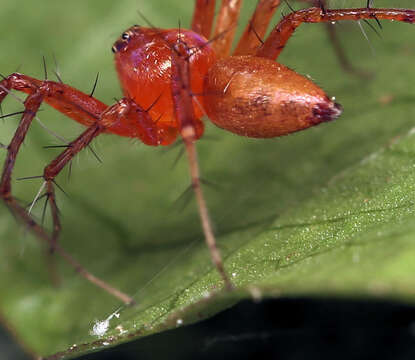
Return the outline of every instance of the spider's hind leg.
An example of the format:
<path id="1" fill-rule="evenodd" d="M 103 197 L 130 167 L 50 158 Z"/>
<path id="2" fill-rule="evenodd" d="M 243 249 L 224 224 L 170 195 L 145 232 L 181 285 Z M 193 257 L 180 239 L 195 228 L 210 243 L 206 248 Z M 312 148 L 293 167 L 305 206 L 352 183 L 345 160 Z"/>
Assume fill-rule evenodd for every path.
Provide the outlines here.
<path id="1" fill-rule="evenodd" d="M 313 7 L 293 12 L 286 16 L 275 26 L 262 46 L 256 51 L 256 56 L 270 58 L 276 60 L 295 31 L 302 23 L 326 23 L 349 20 L 353 21 L 374 19 L 378 21 L 383 20 L 399 21 L 409 23 L 415 23 L 415 10 L 411 9 L 375 8 L 368 7 L 364 8 L 338 9 L 324 9 L 320 7 Z"/>

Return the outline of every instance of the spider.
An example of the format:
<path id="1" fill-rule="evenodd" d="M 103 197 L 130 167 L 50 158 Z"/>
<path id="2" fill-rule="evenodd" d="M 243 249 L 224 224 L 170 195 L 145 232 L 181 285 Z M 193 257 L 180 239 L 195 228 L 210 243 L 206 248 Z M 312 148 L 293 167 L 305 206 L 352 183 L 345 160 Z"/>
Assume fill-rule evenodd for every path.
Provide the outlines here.
<path id="1" fill-rule="evenodd" d="M 27 94 L 20 122 L 9 145 L 0 183 L 0 195 L 8 209 L 40 239 L 46 242 L 85 278 L 126 303 L 134 302 L 131 297 L 91 274 L 60 246 L 58 239 L 61 228 L 55 193 L 55 178 L 70 161 L 99 135 L 107 133 L 138 139 L 148 146 L 168 146 L 181 137 L 188 157 L 192 188 L 195 194 L 203 232 L 213 263 L 227 288 L 232 287 L 215 240 L 202 190 L 195 143 L 203 134 L 204 126 L 201 119 L 204 114 L 217 126 L 239 135 L 257 138 L 270 138 L 284 135 L 335 119 L 341 114 L 342 108 L 312 81 L 277 62 L 278 57 L 297 27 L 304 23 L 329 23 L 342 20 L 384 19 L 415 23 L 415 9 L 373 9 L 369 0 L 366 7 L 355 9 L 327 9 L 323 5 L 292 12 L 281 20 L 265 38 L 267 28 L 281 0 L 260 0 L 235 50 L 231 50 L 242 0 L 222 0 L 214 28 L 215 0 L 196 0 L 191 29 L 164 29 L 134 25 L 124 32 L 112 47 L 116 68 L 124 96 L 112 106 L 108 106 L 95 98 L 61 82 L 36 79 L 19 73 L 3 76 L 0 82 L 0 103 L 13 89 Z M 85 131 L 69 144 L 62 153 L 46 166 L 43 173 L 45 196 L 51 210 L 53 226 L 50 234 L 41 224 L 37 223 L 12 194 L 11 180 L 17 154 L 42 102 L 45 102 L 63 114 L 85 126 Z"/>

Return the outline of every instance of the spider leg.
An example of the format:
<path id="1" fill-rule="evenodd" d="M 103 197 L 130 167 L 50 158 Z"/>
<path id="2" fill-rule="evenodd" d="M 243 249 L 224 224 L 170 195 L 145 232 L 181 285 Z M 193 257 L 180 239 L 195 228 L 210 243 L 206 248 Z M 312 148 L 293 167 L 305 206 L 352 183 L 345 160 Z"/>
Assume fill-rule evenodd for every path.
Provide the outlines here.
<path id="1" fill-rule="evenodd" d="M 415 10 L 405 9 L 375 8 L 339 9 L 323 9 L 319 7 L 314 7 L 294 12 L 283 18 L 272 31 L 261 48 L 257 51 L 256 55 L 276 60 L 297 27 L 304 23 L 336 22 L 342 20 L 380 19 L 400 21 L 402 22 L 415 23 Z"/>
<path id="2" fill-rule="evenodd" d="M 50 237 L 30 216 L 23 207 L 19 205 L 18 201 L 14 198 L 11 192 L 11 177 L 18 152 L 24 140 L 30 125 L 43 99 L 41 92 L 37 92 L 28 96 L 24 103 L 25 109 L 17 129 L 10 143 L 7 147 L 7 153 L 4 167 L 2 173 L 0 184 L 0 195 L 5 204 L 14 216 L 22 220 L 27 226 L 30 229 L 40 238 L 50 243 Z M 4 79 L 1 83 L 0 92 L 0 102 L 4 99 L 8 92 L 5 81 Z"/>
<path id="3" fill-rule="evenodd" d="M 44 178 L 46 182 L 46 187 L 47 197 L 51 211 L 53 224 L 51 242 L 51 251 L 54 251 L 56 246 L 58 237 L 61 230 L 61 225 L 59 217 L 59 211 L 56 202 L 56 197 L 54 189 L 55 179 L 68 162 L 72 160 L 74 156 L 90 144 L 93 139 L 104 131 L 106 128 L 101 125 L 98 122 L 91 126 L 86 130 L 75 140 L 68 144 L 68 147 L 44 169 Z"/>
<path id="4" fill-rule="evenodd" d="M 13 73 L 0 82 L 3 89 L 0 89 L 0 102 L 5 97 L 10 89 L 21 91 L 27 94 L 32 94 L 38 91 L 42 93 L 44 102 L 45 102 L 66 116 L 86 126 L 89 126 L 95 123 L 108 106 L 93 97 L 65 84 L 49 81 L 40 80 L 18 73 Z"/>
<path id="5" fill-rule="evenodd" d="M 212 46 L 216 53 L 219 58 L 223 58 L 229 56 L 234 38 L 237 26 L 237 22 L 239 18 L 240 10 L 242 4 L 242 0 L 222 0 L 221 6 L 218 14 L 214 31 L 213 36 L 215 40 L 212 44 Z"/>
<path id="6" fill-rule="evenodd" d="M 218 248 L 208 212 L 206 201 L 205 201 L 201 185 L 199 163 L 198 165 L 197 153 L 195 143 L 195 133 L 193 127 L 182 128 L 181 135 L 184 142 L 188 160 L 191 179 L 191 185 L 196 196 L 200 217 L 206 243 L 210 252 L 212 261 L 223 280 L 227 289 L 232 289 L 232 283 L 231 283 L 224 267 L 222 257 L 219 248 Z"/>
<path id="7" fill-rule="evenodd" d="M 198 129 L 200 120 L 195 118 L 192 100 L 192 95 L 190 83 L 190 73 L 188 57 L 186 48 L 180 48 L 180 42 L 172 50 L 172 94 L 176 115 L 188 158 L 191 180 L 191 184 L 195 194 L 201 223 L 206 243 L 210 252 L 212 261 L 223 280 L 227 289 L 231 289 L 232 285 L 226 272 L 223 263 L 221 254 L 217 246 L 209 216 L 201 185 L 199 165 L 198 164 L 195 142 L 201 135 Z"/>
<path id="8" fill-rule="evenodd" d="M 353 75 L 364 78 L 369 78 L 373 75 L 370 72 L 360 69 L 353 65 L 350 60 L 349 60 L 345 51 L 341 44 L 336 26 L 335 24 L 325 23 L 326 32 L 335 54 L 342 69 L 346 72 Z M 311 6 L 327 8 L 327 0 L 300 0 L 304 2 L 311 4 Z M 368 9 L 370 6 L 370 0 L 368 0 L 367 7 Z"/>
<path id="9" fill-rule="evenodd" d="M 97 116 L 94 112 L 98 111 L 101 103 L 94 99 L 87 103 L 83 101 L 76 101 L 76 99 L 86 100 L 89 96 L 67 86 L 47 81 L 41 81 L 19 74 L 13 74 L 0 81 L 0 104 L 12 89 L 22 91 L 29 94 L 24 103 L 25 109 L 17 129 L 10 143 L 7 147 L 7 154 L 0 182 L 0 196 L 6 206 L 16 218 L 22 222 L 38 239 L 53 245 L 56 252 L 84 278 L 127 304 L 132 303 L 132 298 L 98 278 L 88 271 L 70 255 L 55 241 L 60 228 L 59 220 L 55 221 L 58 214 L 54 197 L 53 188 L 49 185 L 46 190 L 53 194 L 48 196 L 54 214 L 54 233 L 51 237 L 47 231 L 32 218 L 25 208 L 21 206 L 12 194 L 11 178 L 17 155 L 31 124 L 42 102 L 46 101 L 56 108 L 61 109 L 64 114 L 70 114 L 72 118 L 80 118 L 82 114 L 89 123 Z M 53 170 L 65 166 L 52 161 L 51 173 L 45 171 L 46 175 L 53 175 Z M 83 146 L 80 140 L 73 148 L 67 148 L 73 151 Z M 92 134 L 95 129 L 92 125 L 85 133 Z M 56 97 L 51 98 L 52 88 L 56 90 Z M 64 163 L 65 158 L 61 156 L 56 159 Z M 65 92 L 71 95 L 65 98 Z"/>
<path id="10" fill-rule="evenodd" d="M 212 30 L 213 22 L 215 14 L 215 6 L 216 0 L 195 0 L 195 6 L 192 21 L 191 30 L 197 33 L 202 35 L 209 40 Z"/>
<path id="11" fill-rule="evenodd" d="M 238 43 L 233 55 L 253 55 L 261 45 L 269 24 L 275 12 L 280 4 L 280 0 L 260 0 L 246 28 L 245 29 L 243 34 Z"/>

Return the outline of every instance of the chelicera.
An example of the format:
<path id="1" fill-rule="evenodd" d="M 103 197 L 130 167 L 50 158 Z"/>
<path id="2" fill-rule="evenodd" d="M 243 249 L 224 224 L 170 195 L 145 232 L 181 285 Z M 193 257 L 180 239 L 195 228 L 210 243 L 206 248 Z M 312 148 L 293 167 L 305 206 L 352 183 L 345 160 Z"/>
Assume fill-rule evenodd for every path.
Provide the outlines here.
<path id="1" fill-rule="evenodd" d="M 413 23 L 415 19 L 415 10 L 403 9 L 379 9 L 370 7 L 370 0 L 365 8 L 351 9 L 326 9 L 322 5 L 293 12 L 283 18 L 265 38 L 267 28 L 281 0 L 259 0 L 256 9 L 235 49 L 231 49 L 242 0 L 222 0 L 214 28 L 215 0 L 196 0 L 191 30 L 177 29 L 162 30 L 157 28 L 134 25 L 124 32 L 112 47 L 116 66 L 124 97 L 110 107 L 91 96 L 60 82 L 36 79 L 17 73 L 4 77 L 0 84 L 0 103 L 13 89 L 27 94 L 20 123 L 7 149 L 7 153 L 0 184 L 0 195 L 7 207 L 39 238 L 47 242 L 52 250 L 60 254 L 86 278 L 126 303 L 132 302 L 132 298 L 94 276 L 74 260 L 57 242 L 61 228 L 55 196 L 55 178 L 66 165 L 97 136 L 107 133 L 138 139 L 148 146 L 168 146 L 179 137 L 184 143 L 189 162 L 192 187 L 195 193 L 204 234 L 214 264 L 227 287 L 231 287 L 211 226 L 201 186 L 195 143 L 203 134 L 204 126 L 201 119 L 205 114 L 215 125 L 239 135 L 258 138 L 270 138 L 288 134 L 337 118 L 342 112 L 341 106 L 328 97 L 323 90 L 310 80 L 276 61 L 294 31 L 303 23 L 328 23 L 342 20 L 385 19 Z M 43 174 L 45 194 L 52 214 L 53 226 L 51 233 L 33 219 L 12 194 L 11 180 L 16 158 L 30 125 L 43 101 L 68 117 L 84 125 L 86 129 L 78 138 L 68 144 L 64 151 L 45 168 Z"/>

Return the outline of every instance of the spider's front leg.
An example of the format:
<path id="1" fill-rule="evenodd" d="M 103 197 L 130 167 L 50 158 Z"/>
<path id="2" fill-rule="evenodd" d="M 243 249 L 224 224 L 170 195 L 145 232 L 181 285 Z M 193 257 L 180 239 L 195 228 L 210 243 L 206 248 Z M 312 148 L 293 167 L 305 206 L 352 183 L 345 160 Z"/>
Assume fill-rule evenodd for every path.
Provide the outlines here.
<path id="1" fill-rule="evenodd" d="M 70 159 L 86 146 L 93 138 L 106 129 L 105 124 L 98 123 L 107 106 L 92 97 L 66 85 L 53 82 L 34 79 L 27 76 L 15 73 L 0 81 L 0 104 L 12 89 L 24 92 L 29 95 L 24 103 L 25 109 L 17 129 L 10 143 L 7 147 L 7 153 L 0 183 L 0 196 L 13 215 L 29 228 L 36 236 L 54 248 L 56 252 L 82 276 L 95 285 L 127 304 L 134 302 L 131 297 L 103 281 L 89 272 L 65 251 L 56 241 L 60 230 L 60 226 L 53 185 L 53 179 Z M 45 169 L 44 176 L 46 183 L 46 193 L 52 210 L 53 226 L 52 236 L 30 216 L 26 210 L 19 204 L 12 194 L 11 178 L 17 155 L 31 124 L 43 100 L 69 117 L 89 127 L 80 137 L 68 145 L 68 148 L 49 165 Z"/>
<path id="2" fill-rule="evenodd" d="M 25 109 L 18 127 L 12 140 L 7 148 L 7 154 L 0 184 L 0 195 L 10 210 L 28 225 L 36 235 L 50 243 L 51 250 L 55 248 L 60 226 L 52 183 L 52 179 L 45 178 L 47 191 L 46 191 L 52 211 L 53 223 L 53 232 L 51 237 L 35 222 L 17 202 L 12 195 L 11 178 L 17 155 L 32 122 L 42 102 L 45 101 L 60 111 L 85 125 L 89 126 L 95 123 L 102 112 L 106 109 L 106 105 L 83 93 L 66 85 L 49 81 L 41 81 L 15 72 L 0 82 L 0 104 L 11 90 L 17 90 L 29 94 L 24 104 Z M 69 147 L 74 146 L 71 143 Z"/>
<path id="3" fill-rule="evenodd" d="M 61 228 L 59 217 L 59 211 L 56 202 L 56 198 L 53 184 L 55 183 L 55 177 L 59 174 L 66 164 L 70 162 L 76 154 L 77 154 L 87 146 L 89 146 L 90 142 L 97 136 L 107 129 L 98 122 L 94 123 L 76 139 L 68 144 L 67 148 L 47 166 L 45 167 L 43 176 L 46 183 L 46 195 L 51 209 L 53 225 L 51 244 L 51 250 L 54 251 Z"/>
<path id="4" fill-rule="evenodd" d="M 43 100 L 43 95 L 41 90 L 34 90 L 32 94 L 29 95 L 24 103 L 25 109 L 18 127 L 10 143 L 7 147 L 7 153 L 0 183 L 0 195 L 6 205 L 13 214 L 20 219 L 40 238 L 50 243 L 50 238 L 46 231 L 35 222 L 26 211 L 17 201 L 12 195 L 11 180 L 13 170 L 18 152 L 24 140 L 30 125 Z M 11 82 L 9 77 L 0 82 L 0 104 L 8 93 L 10 88 L 18 87 L 16 86 L 18 85 Z"/>
<path id="5" fill-rule="evenodd" d="M 56 242 L 60 232 L 61 228 L 54 189 L 55 179 L 62 170 L 77 154 L 88 146 L 95 137 L 105 132 L 111 132 L 120 135 L 124 135 L 127 133 L 131 136 L 140 138 L 145 143 L 149 145 L 158 145 L 159 133 L 157 128 L 147 112 L 143 110 L 131 100 L 124 98 L 102 112 L 98 119 L 91 125 L 75 140 L 68 144 L 67 148 L 47 166 L 45 167 L 43 176 L 46 183 L 46 192 L 52 213 L 53 224 L 52 239 L 52 249 L 56 246 Z"/>

